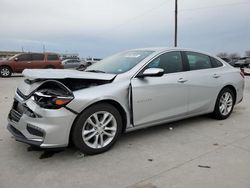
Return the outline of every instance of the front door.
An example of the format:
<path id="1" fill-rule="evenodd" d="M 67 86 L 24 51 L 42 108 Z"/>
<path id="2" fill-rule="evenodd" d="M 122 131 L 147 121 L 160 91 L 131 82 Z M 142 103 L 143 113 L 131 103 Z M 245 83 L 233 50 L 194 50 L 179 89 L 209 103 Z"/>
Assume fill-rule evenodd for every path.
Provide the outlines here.
<path id="1" fill-rule="evenodd" d="M 138 78 L 136 77 L 131 80 L 132 90 L 132 99 L 133 111 L 134 125 L 138 126 L 155 123 L 182 117 L 186 115 L 187 111 L 187 92 L 186 81 L 188 80 L 187 76 L 187 72 L 184 72 L 183 67 L 182 60 L 180 52 L 175 51 L 173 52 L 168 52 L 159 56 L 147 65 L 142 71 L 148 68 L 160 68 L 164 69 L 164 75 L 160 77 L 150 77 Z"/>

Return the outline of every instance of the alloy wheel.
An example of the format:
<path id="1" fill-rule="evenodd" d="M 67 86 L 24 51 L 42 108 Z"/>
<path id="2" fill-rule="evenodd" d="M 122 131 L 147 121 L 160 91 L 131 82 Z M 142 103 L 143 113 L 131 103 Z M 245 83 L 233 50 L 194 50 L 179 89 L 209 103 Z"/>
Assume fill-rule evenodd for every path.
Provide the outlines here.
<path id="1" fill-rule="evenodd" d="M 1 76 L 7 77 L 8 75 L 9 77 L 10 71 L 9 69 L 4 67 L 3 69 L 2 67 L 0 74 L 1 72 Z"/>
<path id="2" fill-rule="evenodd" d="M 98 111 L 100 112 L 96 112 L 89 117 L 85 122 L 82 131 L 82 138 L 86 145 L 90 147 L 95 149 L 98 148 L 102 148 L 106 146 L 110 143 L 111 143 L 115 136 L 117 131 L 117 122 L 115 118 L 110 112 L 104 111 Z"/>
<path id="3" fill-rule="evenodd" d="M 226 92 L 224 93 L 223 93 L 220 99 L 219 106 L 220 113 L 225 116 L 229 114 L 231 111 L 233 107 L 233 98 L 230 92 Z"/>

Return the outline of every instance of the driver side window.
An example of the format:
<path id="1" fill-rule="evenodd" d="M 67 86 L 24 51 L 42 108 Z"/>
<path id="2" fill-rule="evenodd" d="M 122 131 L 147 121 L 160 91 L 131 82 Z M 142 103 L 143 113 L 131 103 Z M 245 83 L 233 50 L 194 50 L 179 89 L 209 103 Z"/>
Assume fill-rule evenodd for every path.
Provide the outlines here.
<path id="1" fill-rule="evenodd" d="M 18 61 L 31 61 L 32 59 L 31 54 L 22 54 L 17 57 L 18 59 Z"/>
<path id="2" fill-rule="evenodd" d="M 181 54 L 180 52 L 175 51 L 173 52 L 168 52 L 164 54 L 161 55 L 155 59 L 146 66 L 146 70 L 148 68 L 161 68 L 163 69 L 165 74 L 170 73 L 180 72 L 183 71 L 183 68 Z"/>

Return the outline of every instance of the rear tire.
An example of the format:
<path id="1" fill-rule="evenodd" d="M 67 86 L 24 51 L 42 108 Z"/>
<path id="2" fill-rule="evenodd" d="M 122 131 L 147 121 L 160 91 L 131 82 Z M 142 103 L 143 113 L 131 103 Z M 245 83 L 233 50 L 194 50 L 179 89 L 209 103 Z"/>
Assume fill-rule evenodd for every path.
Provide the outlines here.
<path id="1" fill-rule="evenodd" d="M 75 146 L 82 152 L 89 155 L 98 154 L 106 151 L 110 149 L 120 136 L 122 132 L 122 121 L 121 116 L 118 110 L 113 106 L 107 103 L 100 103 L 92 106 L 86 109 L 77 119 L 72 130 L 71 138 Z"/>
<path id="2" fill-rule="evenodd" d="M 230 88 L 224 88 L 219 94 L 217 98 L 217 99 L 213 114 L 212 114 L 215 119 L 222 120 L 228 118 L 231 114 L 233 110 L 235 102 L 235 96 L 233 92 Z"/>
<path id="3" fill-rule="evenodd" d="M 54 69 L 56 68 L 52 65 L 48 65 L 47 67 L 46 65 L 46 69 Z"/>
<path id="4" fill-rule="evenodd" d="M 12 73 L 12 71 L 10 67 L 6 66 L 1 66 L 0 69 L 0 76 L 3 77 L 10 77 Z"/>

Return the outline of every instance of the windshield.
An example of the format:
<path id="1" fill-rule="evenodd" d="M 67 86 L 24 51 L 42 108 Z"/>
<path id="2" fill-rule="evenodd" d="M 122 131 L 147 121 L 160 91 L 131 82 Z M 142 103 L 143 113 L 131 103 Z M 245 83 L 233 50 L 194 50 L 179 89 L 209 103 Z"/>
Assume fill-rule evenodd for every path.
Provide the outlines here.
<path id="1" fill-rule="evenodd" d="M 13 56 L 8 58 L 8 60 L 13 60 L 19 55 L 21 54 L 17 54 Z"/>
<path id="2" fill-rule="evenodd" d="M 88 67 L 85 71 L 94 72 L 100 72 L 118 74 L 123 73 L 131 69 L 148 56 L 154 52 L 152 51 L 128 51 L 126 52 L 120 53 L 104 59 Z"/>

